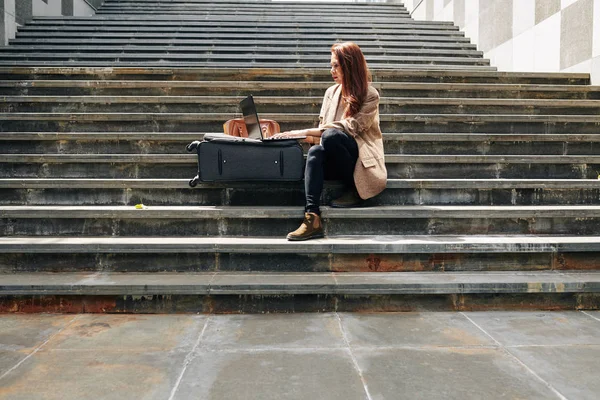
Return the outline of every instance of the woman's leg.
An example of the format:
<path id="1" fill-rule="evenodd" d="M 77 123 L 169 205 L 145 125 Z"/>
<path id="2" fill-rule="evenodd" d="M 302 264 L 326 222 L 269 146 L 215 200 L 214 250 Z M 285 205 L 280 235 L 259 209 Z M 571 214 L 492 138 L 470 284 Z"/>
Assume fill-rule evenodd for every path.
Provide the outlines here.
<path id="1" fill-rule="evenodd" d="M 354 188 L 354 179 L 353 175 L 358 156 L 358 146 L 354 138 L 342 131 L 337 129 L 328 129 L 323 132 L 321 141 L 324 149 L 327 169 L 326 174 L 327 178 L 340 179 L 350 188 Z"/>
<path id="2" fill-rule="evenodd" d="M 308 151 L 305 173 L 305 186 L 306 202 L 305 211 L 314 213 L 320 216 L 320 200 L 323 188 L 324 179 L 340 179 L 350 188 L 354 188 L 354 182 L 353 173 L 358 157 L 358 147 L 356 142 L 353 138 L 342 131 L 337 129 L 328 129 L 323 132 L 321 140 L 322 144 L 313 146 Z"/>
<path id="3" fill-rule="evenodd" d="M 305 216 L 304 220 L 298 229 L 288 234 L 286 239 L 295 241 L 324 237 L 324 232 L 320 217 L 320 201 L 325 177 L 344 180 L 349 185 L 354 188 L 353 175 L 354 167 L 358 157 L 358 148 L 354 139 L 342 131 L 334 129 L 329 129 L 323 132 L 322 144 L 311 147 L 307 156 L 305 175 L 305 191 L 306 197 Z"/>
<path id="4" fill-rule="evenodd" d="M 320 145 L 315 145 L 308 150 L 305 172 L 305 193 L 306 199 L 305 212 L 311 212 L 320 215 L 320 199 L 323 187 L 324 179 L 325 153 L 324 147 Z"/>

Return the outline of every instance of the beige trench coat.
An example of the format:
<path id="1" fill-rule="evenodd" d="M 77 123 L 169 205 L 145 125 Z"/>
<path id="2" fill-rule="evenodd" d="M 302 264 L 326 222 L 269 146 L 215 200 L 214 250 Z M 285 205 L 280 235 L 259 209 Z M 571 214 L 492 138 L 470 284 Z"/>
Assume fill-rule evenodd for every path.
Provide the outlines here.
<path id="1" fill-rule="evenodd" d="M 380 193 L 385 189 L 387 180 L 387 172 L 384 159 L 383 139 L 379 124 L 379 94 L 373 86 L 369 86 L 368 94 L 359 112 L 352 117 L 336 120 L 336 114 L 341 97 L 341 85 L 336 84 L 327 89 L 319 117 L 319 129 L 335 128 L 339 129 L 354 137 L 358 145 L 359 154 L 354 173 L 354 179 L 357 190 L 361 198 L 368 199 Z"/>

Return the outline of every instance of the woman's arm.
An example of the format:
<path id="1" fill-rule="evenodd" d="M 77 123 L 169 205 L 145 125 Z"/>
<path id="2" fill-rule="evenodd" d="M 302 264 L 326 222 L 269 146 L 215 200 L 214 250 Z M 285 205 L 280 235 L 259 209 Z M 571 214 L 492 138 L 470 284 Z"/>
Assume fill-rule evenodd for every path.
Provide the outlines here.
<path id="1" fill-rule="evenodd" d="M 293 139 L 293 138 L 306 136 L 306 141 L 309 143 L 315 143 L 315 140 L 312 138 L 318 138 L 321 136 L 323 129 L 317 128 L 311 128 L 309 129 L 297 130 L 287 131 L 274 135 L 274 137 L 279 138 L 288 138 Z"/>
<path id="2" fill-rule="evenodd" d="M 361 135 L 363 132 L 367 131 L 376 120 L 378 115 L 379 103 L 379 93 L 374 89 L 369 91 L 370 92 L 358 113 L 352 117 L 344 118 L 339 121 L 335 121 L 324 125 L 325 128 L 336 128 L 344 131 L 354 137 Z"/>

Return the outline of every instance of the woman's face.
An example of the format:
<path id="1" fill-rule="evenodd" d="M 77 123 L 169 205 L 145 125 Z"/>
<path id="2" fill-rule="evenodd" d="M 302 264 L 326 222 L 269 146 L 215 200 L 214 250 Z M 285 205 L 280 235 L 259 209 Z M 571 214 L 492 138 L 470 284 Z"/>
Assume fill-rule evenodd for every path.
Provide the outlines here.
<path id="1" fill-rule="evenodd" d="M 333 80 L 338 84 L 342 84 L 343 82 L 343 75 L 342 70 L 339 64 L 338 59 L 334 53 L 332 53 L 331 56 L 331 62 L 330 60 L 331 70 L 330 70 Z"/>

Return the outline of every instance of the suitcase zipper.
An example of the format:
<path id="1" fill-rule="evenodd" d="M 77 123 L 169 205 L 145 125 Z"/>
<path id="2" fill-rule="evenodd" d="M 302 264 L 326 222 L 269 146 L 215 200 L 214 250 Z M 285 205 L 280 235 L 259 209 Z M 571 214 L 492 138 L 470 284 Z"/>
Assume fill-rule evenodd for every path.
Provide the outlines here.
<path id="1" fill-rule="evenodd" d="M 222 175 L 223 169 L 223 164 L 224 162 L 222 158 L 222 152 L 220 148 L 218 151 L 218 169 L 219 175 Z"/>
<path id="2" fill-rule="evenodd" d="M 284 164 L 283 159 L 284 155 L 283 151 L 280 151 L 280 158 L 279 162 L 280 172 L 280 176 L 283 177 L 284 173 Z"/>

